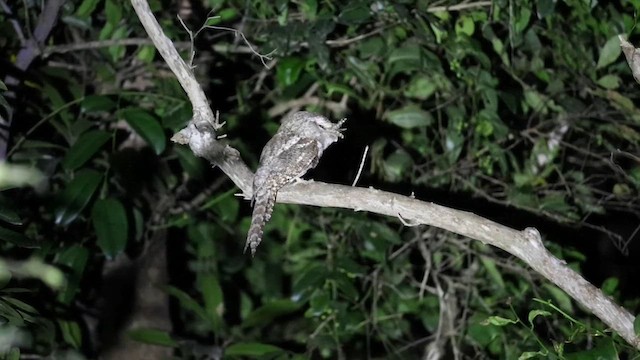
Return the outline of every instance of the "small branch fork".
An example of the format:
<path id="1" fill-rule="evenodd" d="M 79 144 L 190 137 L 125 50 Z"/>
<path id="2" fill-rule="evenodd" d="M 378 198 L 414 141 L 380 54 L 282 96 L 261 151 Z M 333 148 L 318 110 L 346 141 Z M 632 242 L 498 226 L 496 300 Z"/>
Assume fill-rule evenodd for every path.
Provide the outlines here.
<path id="1" fill-rule="evenodd" d="M 544 247 L 539 232 L 533 228 L 527 228 L 522 231 L 515 230 L 468 212 L 453 209 L 409 197 L 374 189 L 316 182 L 301 181 L 284 187 L 278 194 L 278 202 L 350 209 L 355 209 L 400 218 L 409 223 L 435 226 L 500 248 L 519 258 L 536 271 L 568 293 L 573 298 L 589 310 L 634 347 L 640 349 L 640 339 L 634 334 L 633 325 L 634 317 L 630 312 L 616 304 L 599 289 L 588 282 L 579 274 L 571 269 L 561 260 L 555 257 Z M 246 198 L 250 197 L 252 173 L 241 159 L 238 151 L 221 143 L 213 133 L 220 125 L 214 117 L 203 92 L 187 64 L 181 58 L 171 42 L 163 33 L 145 0 L 130 0 L 148 34 L 178 79 L 193 104 L 194 116 L 189 125 L 171 138 L 178 143 L 188 145 L 196 155 L 203 157 L 219 167 L 242 191 Z"/>
<path id="2" fill-rule="evenodd" d="M 190 53 L 191 53 L 189 64 L 189 68 L 193 67 L 193 63 L 195 55 L 194 45 L 195 39 L 199 33 L 206 29 L 210 29 L 217 30 L 226 31 L 234 33 L 234 35 L 242 37 L 243 40 L 252 53 L 258 56 L 265 68 L 269 69 L 267 62 L 272 60 L 272 54 L 276 51 L 274 50 L 267 54 L 261 54 L 256 50 L 253 47 L 242 32 L 232 28 L 216 26 L 212 25 L 206 25 L 210 20 L 214 20 L 219 18 L 219 16 L 211 16 L 211 11 L 205 20 L 205 24 L 199 29 L 195 33 L 189 29 L 180 16 L 178 16 L 178 19 L 185 30 L 186 30 L 190 37 L 191 49 Z"/>

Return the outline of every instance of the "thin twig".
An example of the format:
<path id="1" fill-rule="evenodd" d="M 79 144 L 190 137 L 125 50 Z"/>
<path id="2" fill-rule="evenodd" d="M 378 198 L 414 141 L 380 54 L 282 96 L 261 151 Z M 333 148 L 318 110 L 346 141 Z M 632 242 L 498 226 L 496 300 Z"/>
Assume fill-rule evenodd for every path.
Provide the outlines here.
<path id="1" fill-rule="evenodd" d="M 46 47 L 43 51 L 42 56 L 46 58 L 53 54 L 64 53 L 75 51 L 82 51 L 91 50 L 114 46 L 137 46 L 154 45 L 150 38 L 127 38 L 125 39 L 115 39 L 91 41 L 80 43 L 65 45 L 55 45 Z M 227 44 L 216 44 L 211 47 L 215 52 L 222 53 L 247 54 L 251 54 L 253 53 L 249 47 L 245 46 L 234 46 Z M 173 44 L 178 49 L 189 49 L 191 46 L 190 42 L 185 41 L 173 42 Z"/>
<path id="2" fill-rule="evenodd" d="M 448 6 L 436 6 L 427 8 L 427 12 L 433 13 L 437 12 L 454 11 L 458 11 L 481 7 L 488 7 L 492 6 L 492 1 L 478 1 L 480 2 L 469 3 L 465 3 L 454 5 Z"/>
<path id="3" fill-rule="evenodd" d="M 235 36 L 240 35 L 245 43 L 251 50 L 256 56 L 258 56 L 265 68 L 269 69 L 267 62 L 273 60 L 272 56 L 277 50 L 277 48 L 266 54 L 261 54 L 256 50 L 254 48 L 245 36 L 243 32 L 230 28 L 226 27 L 214 26 L 206 26 L 206 28 L 211 29 L 229 31 L 235 33 Z"/>
<path id="4" fill-rule="evenodd" d="M 357 183 L 361 175 L 366 158 L 369 148 L 369 146 L 367 145 L 364 150 L 360 164 L 358 171 L 354 180 L 352 184 L 352 186 L 355 186 Z"/>
<path id="5" fill-rule="evenodd" d="M 271 61 L 272 59 L 271 55 L 276 51 L 275 49 L 267 54 L 261 54 L 256 50 L 254 48 L 245 36 L 243 32 L 233 28 L 218 26 L 206 25 L 207 22 L 220 18 L 220 16 L 209 16 L 214 11 L 212 10 L 207 17 L 204 22 L 205 25 L 202 25 L 195 33 L 190 30 L 179 15 L 177 15 L 179 21 L 188 34 L 190 38 L 190 48 L 191 46 L 189 66 L 192 67 L 195 55 L 195 51 L 194 44 L 195 39 L 203 30 L 208 29 L 220 30 L 232 32 L 237 36 L 240 35 L 247 46 L 253 54 L 257 55 L 260 59 L 265 68 L 269 68 L 265 60 Z"/>
<path id="6" fill-rule="evenodd" d="M 282 114 L 288 111 L 293 108 L 299 108 L 304 106 L 311 105 L 320 106 L 329 109 L 332 113 L 337 114 L 343 113 L 345 109 L 340 103 L 329 101 L 316 97 L 303 97 L 298 99 L 294 99 L 283 103 L 278 104 L 269 109 L 267 112 L 270 117 L 274 117 Z"/>
<path id="7" fill-rule="evenodd" d="M 43 57 L 47 57 L 55 53 L 65 53 L 75 51 L 90 50 L 114 46 L 135 46 L 154 45 L 150 38 L 127 38 L 125 39 L 115 39 L 91 41 L 66 45 L 58 45 L 46 47 L 43 52 Z M 174 42 L 174 46 L 179 49 L 189 48 L 189 42 Z"/>
<path id="8" fill-rule="evenodd" d="M 190 38 L 190 51 L 189 62 L 188 64 L 191 69 L 193 69 L 193 63 L 195 55 L 195 43 L 194 41 L 195 37 L 193 33 L 184 22 L 179 14 L 176 15 L 180 23 L 185 30 L 188 34 Z M 197 31 L 196 34 L 197 36 Z"/>
<path id="9" fill-rule="evenodd" d="M 363 34 L 356 36 L 352 38 L 344 39 L 328 40 L 324 43 L 332 47 L 340 47 L 348 45 L 365 39 L 374 35 L 378 34 L 382 32 L 390 26 L 382 27 L 374 30 L 368 33 Z"/>
<path id="10" fill-rule="evenodd" d="M 264 82 L 264 81 L 270 73 L 269 70 L 274 68 L 277 63 L 277 59 L 274 59 L 269 62 L 266 69 L 264 69 L 259 73 L 258 78 L 253 89 L 252 94 L 254 94 L 258 92 L 262 86 Z"/>

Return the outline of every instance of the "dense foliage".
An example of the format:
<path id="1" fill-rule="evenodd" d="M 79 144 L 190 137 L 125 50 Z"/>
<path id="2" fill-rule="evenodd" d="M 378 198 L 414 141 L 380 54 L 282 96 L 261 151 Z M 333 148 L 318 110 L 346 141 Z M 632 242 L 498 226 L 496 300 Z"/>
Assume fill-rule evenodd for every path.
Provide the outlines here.
<path id="1" fill-rule="evenodd" d="M 224 174 L 168 139 L 191 118 L 190 102 L 148 39 L 129 3 L 121 0 L 74 0 L 63 3 L 56 24 L 28 69 L 13 67 L 45 12 L 40 2 L 0 2 L 0 50 L 5 87 L 0 98 L 1 117 L 12 120 L 6 163 L 0 165 L 0 348 L 8 360 L 21 357 L 93 358 L 125 346 L 123 338 L 160 346 L 176 358 L 276 358 L 417 358 L 430 354 L 447 358 L 611 358 L 636 352 L 561 291 L 502 252 L 437 229 L 405 226 L 402 221 L 349 211 L 278 204 L 255 260 L 242 253 L 251 209 Z M 331 147 L 311 175 L 316 180 L 350 184 L 356 177 L 365 146 L 370 146 L 359 186 L 373 186 L 475 212 L 514 227 L 537 226 L 553 252 L 579 270 L 588 258 L 595 284 L 637 314 L 640 305 L 632 273 L 622 267 L 608 276 L 587 253 L 611 251 L 634 255 L 632 238 L 640 213 L 640 112 L 636 106 L 639 90 L 620 52 L 618 33 L 638 41 L 634 14 L 640 10 L 640 1 L 605 2 L 568 0 L 451 2 L 403 1 L 237 1 L 173 2 L 156 0 L 150 4 L 163 29 L 188 59 L 225 127 L 226 139 L 254 169 L 261 149 L 285 112 L 300 106 L 335 118 L 348 117 L 346 138 Z M 133 302 L 171 299 L 171 307 L 138 306 Z M 152 269 L 160 286 L 146 286 Z"/>

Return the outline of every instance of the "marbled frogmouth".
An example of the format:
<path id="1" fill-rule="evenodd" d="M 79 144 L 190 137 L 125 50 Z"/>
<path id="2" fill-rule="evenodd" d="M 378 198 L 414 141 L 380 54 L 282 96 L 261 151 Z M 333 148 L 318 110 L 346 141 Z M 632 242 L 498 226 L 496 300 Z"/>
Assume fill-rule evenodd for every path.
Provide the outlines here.
<path id="1" fill-rule="evenodd" d="M 305 174 L 308 170 L 315 167 L 326 148 L 343 136 L 340 127 L 346 119 L 333 123 L 323 116 L 315 113 L 301 111 L 289 115 L 284 118 L 277 132 L 264 147 L 260 159 L 258 168 L 254 176 L 252 203 L 254 207 L 251 224 L 248 233 L 245 249 L 250 248 L 253 257 L 261 241 L 265 224 L 269 221 L 276 199 L 278 190 L 289 183 Z"/>

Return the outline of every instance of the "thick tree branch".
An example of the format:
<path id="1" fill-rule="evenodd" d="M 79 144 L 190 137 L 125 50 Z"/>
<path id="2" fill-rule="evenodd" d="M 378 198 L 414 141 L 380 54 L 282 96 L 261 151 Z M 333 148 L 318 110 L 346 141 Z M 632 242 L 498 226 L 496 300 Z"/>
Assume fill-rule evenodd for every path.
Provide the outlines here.
<path id="1" fill-rule="evenodd" d="M 623 35 L 619 35 L 620 44 L 622 51 L 624 54 L 633 76 L 636 81 L 640 84 L 640 51 L 631 44 L 626 39 Z"/>
<path id="2" fill-rule="evenodd" d="M 147 2 L 145 1 L 132 0 L 132 4 L 140 20 L 152 41 L 165 61 L 177 78 L 188 96 L 193 108 L 193 114 L 192 123 L 197 124 L 203 128 L 207 123 L 213 127 L 213 130 L 217 130 L 220 126 L 215 122 L 215 118 L 206 98 L 204 92 L 196 80 L 191 70 L 180 56 L 172 42 L 163 32 L 159 24 L 152 13 Z"/>
<path id="3" fill-rule="evenodd" d="M 573 298 L 593 313 L 634 347 L 640 349 L 640 340 L 633 332 L 633 315 L 618 305 L 560 260 L 546 250 L 536 229 L 528 228 L 522 231 L 515 230 L 468 212 L 453 209 L 401 195 L 368 188 L 362 188 L 308 181 L 304 181 L 284 187 L 278 194 L 278 202 L 350 209 L 397 217 L 406 222 L 435 226 L 500 248 L 519 258 L 545 277 L 565 291 Z M 252 173 L 241 159 L 238 151 L 217 141 L 210 127 L 201 125 L 214 122 L 211 110 L 200 109 L 207 103 L 203 93 L 192 74 L 180 57 L 170 41 L 163 33 L 144 0 L 131 0 L 147 32 L 160 52 L 176 75 L 198 112 L 194 111 L 194 119 L 187 127 L 174 135 L 173 140 L 179 143 L 189 145 L 193 152 L 221 168 L 242 191 L 246 198 L 250 197 Z"/>

